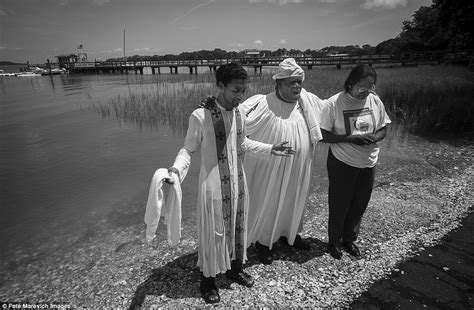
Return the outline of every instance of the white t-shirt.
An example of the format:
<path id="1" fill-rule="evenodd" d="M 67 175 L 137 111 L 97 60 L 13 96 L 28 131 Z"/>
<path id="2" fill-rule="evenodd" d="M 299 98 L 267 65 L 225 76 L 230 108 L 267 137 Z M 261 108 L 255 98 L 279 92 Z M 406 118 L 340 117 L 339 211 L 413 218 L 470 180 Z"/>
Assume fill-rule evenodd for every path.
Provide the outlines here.
<path id="1" fill-rule="evenodd" d="M 323 112 L 320 127 L 337 135 L 344 135 L 373 133 L 387 125 L 391 121 L 385 110 L 383 103 L 378 96 L 371 93 L 364 99 L 358 99 L 350 96 L 347 92 L 343 91 L 329 98 Z M 369 145 L 358 145 L 350 143 L 332 143 L 331 148 L 332 152 L 337 159 L 353 167 L 362 168 L 372 167 L 376 165 L 378 159 L 379 147 L 377 143 L 373 143 Z"/>

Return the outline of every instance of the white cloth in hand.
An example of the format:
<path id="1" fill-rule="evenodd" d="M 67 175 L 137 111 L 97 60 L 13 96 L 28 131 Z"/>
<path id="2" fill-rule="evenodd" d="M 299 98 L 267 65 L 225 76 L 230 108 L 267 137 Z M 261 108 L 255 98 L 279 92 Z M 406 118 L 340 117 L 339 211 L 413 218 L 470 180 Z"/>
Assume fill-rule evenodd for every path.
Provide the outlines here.
<path id="1" fill-rule="evenodd" d="M 169 178 L 170 176 L 167 169 L 159 168 L 155 173 L 152 179 L 149 192 L 144 219 L 147 226 L 146 231 L 146 241 L 150 242 L 155 238 L 159 220 L 163 210 L 163 212 L 167 226 L 168 243 L 173 246 L 178 244 L 181 236 L 181 211 L 182 191 L 180 185 L 180 181 L 177 175 L 173 173 L 172 178 L 174 182 L 169 191 L 165 201 L 162 186 L 162 185 L 165 178 Z"/>

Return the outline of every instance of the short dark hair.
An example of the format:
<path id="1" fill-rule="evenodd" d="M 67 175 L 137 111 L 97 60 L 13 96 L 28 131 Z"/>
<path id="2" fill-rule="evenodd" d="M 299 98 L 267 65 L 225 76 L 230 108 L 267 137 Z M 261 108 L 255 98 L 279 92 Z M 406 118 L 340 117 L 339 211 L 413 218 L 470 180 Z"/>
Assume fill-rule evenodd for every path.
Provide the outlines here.
<path id="1" fill-rule="evenodd" d="M 361 80 L 367 77 L 373 77 L 375 84 L 377 79 L 377 75 L 375 71 L 370 65 L 364 64 L 360 64 L 353 68 L 349 74 L 344 84 L 344 88 L 346 92 L 349 92 L 353 85 L 354 85 Z"/>
<path id="2" fill-rule="evenodd" d="M 246 70 L 240 65 L 235 63 L 229 63 L 219 67 L 216 72 L 216 82 L 217 86 L 221 81 L 225 87 L 226 85 L 234 79 L 241 79 L 246 80 L 248 77 Z"/>

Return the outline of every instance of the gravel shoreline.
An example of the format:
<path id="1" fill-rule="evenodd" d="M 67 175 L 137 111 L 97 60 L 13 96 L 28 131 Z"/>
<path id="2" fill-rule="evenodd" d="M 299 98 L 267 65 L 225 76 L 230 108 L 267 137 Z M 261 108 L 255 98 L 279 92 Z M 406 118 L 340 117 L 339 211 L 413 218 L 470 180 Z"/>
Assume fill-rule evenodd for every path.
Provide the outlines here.
<path id="1" fill-rule="evenodd" d="M 222 302 L 217 306 L 237 307 L 346 307 L 372 284 L 393 272 L 404 272 L 397 269 L 397 265 L 436 243 L 450 231 L 456 228 L 464 217 L 472 211 L 473 199 L 472 189 L 474 170 L 472 161 L 474 146 L 461 147 L 456 154 L 445 154 L 393 170 L 379 173 L 370 204 L 363 221 L 359 241 L 362 255 L 358 260 L 345 253 L 340 261 L 332 259 L 327 252 L 327 202 L 325 182 L 316 182 L 313 193 L 309 199 L 303 235 L 312 245 L 308 252 L 297 252 L 292 248 L 279 243 L 275 245 L 275 262 L 270 265 L 261 265 L 257 259 L 254 247 L 250 247 L 246 271 L 255 278 L 255 287 L 246 288 L 230 282 L 221 274 L 217 279 Z M 77 307 L 95 308 L 100 307 L 125 308 L 141 306 L 145 308 L 206 307 L 199 293 L 199 271 L 195 268 L 197 242 L 194 222 L 184 225 L 182 240 L 177 247 L 166 245 L 164 225 L 159 226 L 157 240 L 150 245 L 143 244 L 144 225 L 133 224 L 118 230 L 103 224 L 79 239 L 70 240 L 69 244 L 58 245 L 55 249 L 39 247 L 33 255 L 16 254 L 14 258 L 3 261 L 0 266 L 0 276 L 3 280 L 0 289 L 0 300 L 10 302 L 50 302 L 65 303 Z M 141 207 L 128 211 L 131 216 L 143 216 Z"/>

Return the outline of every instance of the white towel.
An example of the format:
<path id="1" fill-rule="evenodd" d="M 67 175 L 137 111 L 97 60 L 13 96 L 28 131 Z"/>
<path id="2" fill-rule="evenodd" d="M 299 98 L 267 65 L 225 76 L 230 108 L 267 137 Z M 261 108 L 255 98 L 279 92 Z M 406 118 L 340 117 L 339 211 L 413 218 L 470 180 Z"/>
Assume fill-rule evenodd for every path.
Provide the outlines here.
<path id="1" fill-rule="evenodd" d="M 167 229 L 168 243 L 173 246 L 178 244 L 181 236 L 181 209 L 182 193 L 180 185 L 180 181 L 177 175 L 173 173 L 172 176 L 174 182 L 169 191 L 168 196 L 163 205 L 164 195 L 162 189 L 163 180 L 169 177 L 168 169 L 160 168 L 155 173 L 152 179 L 149 192 L 144 219 L 147 226 L 146 231 L 146 241 L 150 242 L 155 238 L 159 220 L 163 208 Z"/>
<path id="2" fill-rule="evenodd" d="M 300 96 L 299 104 L 303 111 L 304 116 L 310 133 L 311 140 L 314 145 L 323 138 L 322 135 L 319 124 L 320 122 L 321 112 L 323 105 L 323 101 L 313 94 L 308 92 L 303 88 L 301 91 Z"/>

